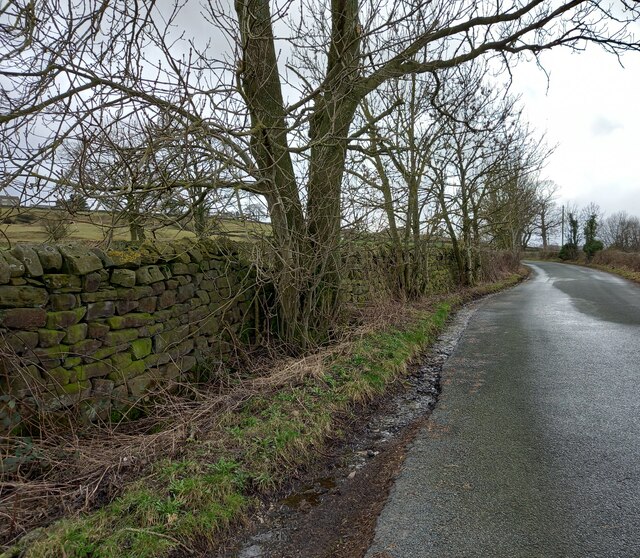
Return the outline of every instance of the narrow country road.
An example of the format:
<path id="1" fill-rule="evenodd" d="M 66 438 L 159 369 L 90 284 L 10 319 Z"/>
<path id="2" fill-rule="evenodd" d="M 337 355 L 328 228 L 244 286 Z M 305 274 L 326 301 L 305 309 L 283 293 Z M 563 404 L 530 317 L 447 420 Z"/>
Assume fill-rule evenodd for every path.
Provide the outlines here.
<path id="1" fill-rule="evenodd" d="M 640 557 L 640 287 L 609 274 L 575 266 L 535 262 L 531 280 L 485 301 L 471 320 L 459 344 L 443 370 L 443 393 L 426 429 L 416 438 L 378 523 L 375 538 L 366 558 L 459 558 Z"/>

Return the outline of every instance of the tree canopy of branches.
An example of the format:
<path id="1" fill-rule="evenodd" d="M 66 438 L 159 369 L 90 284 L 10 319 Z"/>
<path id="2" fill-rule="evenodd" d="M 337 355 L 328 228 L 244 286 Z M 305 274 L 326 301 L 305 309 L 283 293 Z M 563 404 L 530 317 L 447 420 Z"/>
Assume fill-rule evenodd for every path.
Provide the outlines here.
<path id="1" fill-rule="evenodd" d="M 87 127 L 110 128 L 136 114 L 170 118 L 172 126 L 211 157 L 225 162 L 215 187 L 237 188 L 262 195 L 266 200 L 274 233 L 274 277 L 279 305 L 279 326 L 282 339 L 298 346 L 326 338 L 341 307 L 340 285 L 341 203 L 344 173 L 356 112 L 363 101 L 391 79 L 420 74 L 437 74 L 488 56 L 504 66 L 518 58 L 561 46 L 582 50 L 591 41 L 616 54 L 640 48 L 628 28 L 639 17 L 638 4 L 629 2 L 521 0 L 495 2 L 338 0 L 272 3 L 268 0 L 235 0 L 232 10 L 226 2 L 167 4 L 141 0 L 122 2 L 79 0 L 63 3 L 53 0 L 15 0 L 0 7 L 0 74 L 3 84 L 0 100 L 0 159 L 3 187 L 15 189 L 34 184 L 43 191 L 60 180 L 61 146 L 69 139 L 81 140 L 81 131 Z M 199 9 L 214 31 L 203 31 L 211 40 L 188 36 L 188 29 Z"/>

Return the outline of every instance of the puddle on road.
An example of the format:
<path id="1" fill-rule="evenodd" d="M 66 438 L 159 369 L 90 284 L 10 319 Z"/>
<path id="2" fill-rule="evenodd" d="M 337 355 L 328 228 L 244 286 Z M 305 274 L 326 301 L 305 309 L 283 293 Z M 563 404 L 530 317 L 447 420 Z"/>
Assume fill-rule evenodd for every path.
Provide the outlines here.
<path id="1" fill-rule="evenodd" d="M 337 486 L 335 478 L 327 477 L 314 480 L 313 484 L 304 486 L 299 490 L 291 494 L 287 497 L 281 500 L 280 503 L 292 509 L 303 509 L 309 506 L 316 507 L 320 502 L 321 496 L 329 492 Z"/>

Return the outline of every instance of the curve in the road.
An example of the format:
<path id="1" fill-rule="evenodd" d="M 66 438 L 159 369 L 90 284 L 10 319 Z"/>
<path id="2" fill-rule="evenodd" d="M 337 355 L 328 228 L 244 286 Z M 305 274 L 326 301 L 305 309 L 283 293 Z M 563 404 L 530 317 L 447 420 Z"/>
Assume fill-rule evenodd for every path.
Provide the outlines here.
<path id="1" fill-rule="evenodd" d="M 585 268 L 552 263 L 530 263 L 534 271 L 532 280 L 482 303 L 443 372 L 443 392 L 427 428 L 415 441 L 376 528 L 376 537 L 367 555 L 391 558 L 502 557 L 532 558 L 553 557 L 600 557 L 631 558 L 640 557 L 640 287 L 615 276 Z"/>

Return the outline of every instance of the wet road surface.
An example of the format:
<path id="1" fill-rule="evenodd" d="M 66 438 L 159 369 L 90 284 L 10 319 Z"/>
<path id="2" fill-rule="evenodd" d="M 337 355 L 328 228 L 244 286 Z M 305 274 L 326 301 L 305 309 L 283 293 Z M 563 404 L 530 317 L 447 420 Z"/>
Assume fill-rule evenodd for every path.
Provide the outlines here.
<path id="1" fill-rule="evenodd" d="M 367 558 L 560 557 L 640 557 L 640 287 L 612 275 L 580 267 L 536 261 L 530 281 L 482 302 L 443 372 L 441 398 L 425 430 L 416 439 L 382 513 Z"/>

